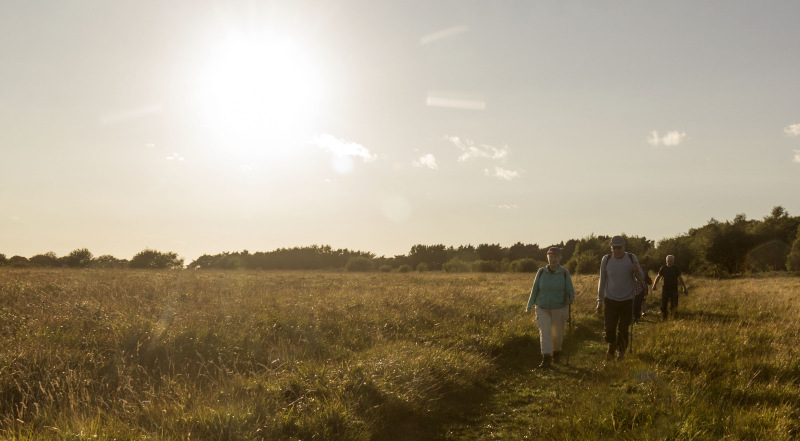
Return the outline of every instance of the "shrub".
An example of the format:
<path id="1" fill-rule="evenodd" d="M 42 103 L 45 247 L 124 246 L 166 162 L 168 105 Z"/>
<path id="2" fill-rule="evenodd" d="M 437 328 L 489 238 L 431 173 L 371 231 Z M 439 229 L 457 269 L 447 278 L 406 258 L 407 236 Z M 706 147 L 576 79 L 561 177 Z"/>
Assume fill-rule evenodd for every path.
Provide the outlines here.
<path id="1" fill-rule="evenodd" d="M 20 268 L 25 268 L 31 265 L 29 261 L 26 257 L 15 255 L 8 259 L 7 264 L 13 267 Z"/>
<path id="2" fill-rule="evenodd" d="M 787 270 L 794 272 L 800 272 L 800 228 L 798 228 L 798 234 L 796 239 L 793 244 L 789 253 L 786 260 L 786 266 Z"/>
<path id="3" fill-rule="evenodd" d="M 425 263 L 419 263 L 416 267 L 416 271 L 420 272 L 424 272 L 428 271 L 428 265 Z"/>
<path id="4" fill-rule="evenodd" d="M 398 272 L 402 273 L 406 273 L 411 272 L 413 268 L 410 266 L 412 265 L 404 264 L 398 268 Z"/>
<path id="5" fill-rule="evenodd" d="M 55 253 L 51 251 L 43 254 L 39 254 L 34 256 L 30 258 L 30 262 L 33 266 L 42 267 L 56 267 L 60 266 L 59 260 Z"/>
<path id="6" fill-rule="evenodd" d="M 372 260 L 366 257 L 362 256 L 356 256 L 350 258 L 345 266 L 345 270 L 349 272 L 370 272 L 373 268 L 373 264 Z"/>
<path id="7" fill-rule="evenodd" d="M 470 272 L 471 268 L 469 263 L 456 258 L 449 261 L 443 265 L 444 272 L 451 273 L 461 273 Z"/>
<path id="8" fill-rule="evenodd" d="M 109 255 L 103 255 L 93 259 L 91 266 L 95 268 L 123 268 L 127 267 L 127 261 L 123 259 L 118 259 L 113 256 Z"/>
<path id="9" fill-rule="evenodd" d="M 129 263 L 129 268 L 154 269 L 181 268 L 183 265 L 184 260 L 182 258 L 178 258 L 177 254 L 173 252 L 163 253 L 155 250 L 145 249 L 134 256 Z"/>
<path id="10" fill-rule="evenodd" d="M 61 258 L 62 261 L 66 266 L 74 268 L 77 267 L 86 267 L 90 265 L 92 261 L 93 256 L 91 252 L 86 248 L 74 250 L 67 255 Z"/>
<path id="11" fill-rule="evenodd" d="M 537 271 L 540 267 L 544 265 L 532 258 L 525 258 L 516 260 L 511 263 L 511 272 L 517 272 L 532 273 Z"/>
<path id="12" fill-rule="evenodd" d="M 377 269 L 381 272 L 386 273 L 391 272 L 392 268 L 390 265 L 382 265 Z"/>
<path id="13" fill-rule="evenodd" d="M 480 260 L 472 263 L 472 268 L 474 272 L 500 272 L 501 268 L 501 263 L 498 261 L 484 260 Z"/>
<path id="14" fill-rule="evenodd" d="M 601 261 L 601 257 L 592 251 L 576 254 L 565 266 L 574 274 L 592 274 L 599 273 Z"/>

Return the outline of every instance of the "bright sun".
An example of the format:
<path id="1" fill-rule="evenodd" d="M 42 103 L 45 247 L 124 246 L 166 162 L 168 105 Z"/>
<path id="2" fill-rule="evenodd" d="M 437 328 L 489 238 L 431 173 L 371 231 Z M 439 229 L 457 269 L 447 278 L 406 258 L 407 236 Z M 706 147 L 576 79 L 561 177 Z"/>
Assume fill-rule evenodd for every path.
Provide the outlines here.
<path id="1" fill-rule="evenodd" d="M 197 95 L 200 109 L 208 125 L 229 148 L 243 151 L 285 149 L 291 142 L 308 135 L 319 108 L 321 96 L 321 84 L 319 72 L 313 61 L 294 41 L 274 35 L 264 33 L 257 36 L 231 35 L 211 50 L 197 84 Z"/>

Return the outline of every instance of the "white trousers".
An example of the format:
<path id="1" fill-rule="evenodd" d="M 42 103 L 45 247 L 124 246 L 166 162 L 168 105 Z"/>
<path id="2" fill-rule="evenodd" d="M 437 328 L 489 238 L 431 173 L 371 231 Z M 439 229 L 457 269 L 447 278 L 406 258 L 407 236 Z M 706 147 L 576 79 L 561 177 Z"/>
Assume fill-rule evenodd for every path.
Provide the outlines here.
<path id="1" fill-rule="evenodd" d="M 561 351 L 564 335 L 564 331 L 568 320 L 569 310 L 569 306 L 559 309 L 546 309 L 535 305 L 536 321 L 540 331 L 540 345 L 542 354 L 551 354 L 555 351 Z"/>

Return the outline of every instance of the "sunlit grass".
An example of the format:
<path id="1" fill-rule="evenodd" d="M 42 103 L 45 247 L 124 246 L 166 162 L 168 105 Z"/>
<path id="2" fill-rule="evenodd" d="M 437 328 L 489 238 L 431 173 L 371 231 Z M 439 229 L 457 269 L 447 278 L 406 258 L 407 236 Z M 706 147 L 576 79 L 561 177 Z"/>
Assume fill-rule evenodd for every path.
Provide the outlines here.
<path id="1" fill-rule="evenodd" d="M 578 299 L 573 308 L 573 326 L 565 347 L 571 364 L 539 371 L 538 334 L 532 317 L 523 314 L 532 274 L 504 274 L 256 272 L 89 270 L 4 270 L 0 271 L 0 437 L 23 439 L 321 439 L 329 440 L 458 439 L 793 439 L 800 434 L 800 353 L 798 334 L 800 279 L 784 277 L 719 281 L 689 278 L 692 296 L 682 298 L 677 320 L 657 321 L 657 294 L 651 295 L 646 322 L 635 327 L 633 353 L 623 362 L 605 363 L 601 319 L 594 314 L 597 276 L 575 277 Z"/>

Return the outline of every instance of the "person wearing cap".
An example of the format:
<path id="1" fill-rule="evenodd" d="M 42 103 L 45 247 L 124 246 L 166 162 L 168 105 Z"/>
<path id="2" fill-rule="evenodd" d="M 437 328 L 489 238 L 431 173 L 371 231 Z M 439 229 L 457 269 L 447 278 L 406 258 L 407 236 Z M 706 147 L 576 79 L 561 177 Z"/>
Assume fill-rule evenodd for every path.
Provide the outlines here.
<path id="1" fill-rule="evenodd" d="M 605 335 L 605 340 L 608 344 L 607 360 L 623 358 L 629 342 L 629 330 L 633 317 L 633 311 L 635 292 L 635 281 L 644 279 L 644 274 L 635 255 L 625 252 L 626 245 L 625 240 L 622 236 L 614 236 L 610 243 L 612 253 L 603 257 L 601 261 L 600 277 L 598 285 L 598 296 L 597 311 L 599 315 L 604 313 Z"/>
<path id="2" fill-rule="evenodd" d="M 674 263 L 675 257 L 669 254 L 666 258 L 666 264 L 660 268 L 657 276 L 651 287 L 655 292 L 658 282 L 663 279 L 664 281 L 662 291 L 661 309 L 662 319 L 666 320 L 668 316 L 668 311 L 675 313 L 678 305 L 678 282 L 682 285 L 684 291 L 684 295 L 688 295 L 688 290 L 682 277 L 681 271 Z"/>
<path id="3" fill-rule="evenodd" d="M 540 345 L 542 356 L 542 361 L 539 367 L 548 368 L 554 363 L 560 362 L 565 327 L 569 316 L 569 306 L 574 300 L 575 292 L 570 274 L 564 267 L 560 266 L 561 250 L 557 247 L 551 247 L 547 252 L 548 265 L 538 270 L 531 290 L 525 313 L 530 314 L 531 310 L 535 310 L 535 319 L 540 331 Z"/>

